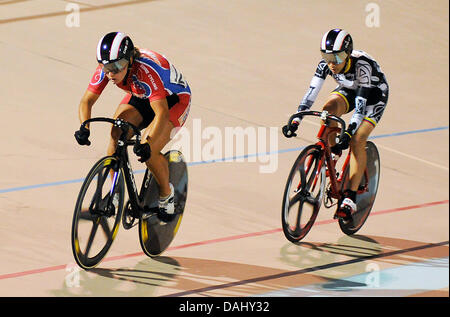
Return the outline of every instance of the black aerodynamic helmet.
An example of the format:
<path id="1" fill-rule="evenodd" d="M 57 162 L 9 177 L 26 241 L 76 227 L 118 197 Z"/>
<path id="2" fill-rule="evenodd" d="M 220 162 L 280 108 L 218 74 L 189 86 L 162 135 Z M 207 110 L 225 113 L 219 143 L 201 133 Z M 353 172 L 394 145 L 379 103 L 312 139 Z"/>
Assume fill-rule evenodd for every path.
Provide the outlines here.
<path id="1" fill-rule="evenodd" d="M 338 29 L 333 29 L 324 34 L 321 43 L 320 49 L 322 56 L 327 62 L 340 63 L 346 60 L 348 56 L 352 53 L 353 49 L 353 42 L 352 38 L 350 34 L 344 30 L 336 28 Z"/>
<path id="2" fill-rule="evenodd" d="M 127 34 L 120 32 L 110 32 L 101 38 L 98 44 L 97 49 L 97 61 L 104 65 L 116 62 L 123 59 L 127 60 L 129 62 L 133 55 L 134 49 L 134 45 L 131 39 Z"/>

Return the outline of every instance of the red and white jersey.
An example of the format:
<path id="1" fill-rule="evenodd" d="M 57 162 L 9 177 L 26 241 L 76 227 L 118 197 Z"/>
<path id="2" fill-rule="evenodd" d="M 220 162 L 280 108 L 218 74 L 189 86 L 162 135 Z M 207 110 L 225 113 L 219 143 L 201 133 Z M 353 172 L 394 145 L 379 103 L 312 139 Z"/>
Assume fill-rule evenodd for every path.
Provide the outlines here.
<path id="1" fill-rule="evenodd" d="M 123 82 L 117 84 L 118 87 L 135 96 L 143 99 L 148 98 L 150 101 L 162 99 L 171 94 L 191 94 L 190 87 L 184 79 L 182 74 L 162 55 L 153 51 L 145 49 L 140 49 L 141 56 L 135 60 L 127 76 Z M 100 95 L 110 80 L 103 71 L 100 64 L 96 69 L 94 74 L 91 79 L 88 90 L 96 94 Z"/>

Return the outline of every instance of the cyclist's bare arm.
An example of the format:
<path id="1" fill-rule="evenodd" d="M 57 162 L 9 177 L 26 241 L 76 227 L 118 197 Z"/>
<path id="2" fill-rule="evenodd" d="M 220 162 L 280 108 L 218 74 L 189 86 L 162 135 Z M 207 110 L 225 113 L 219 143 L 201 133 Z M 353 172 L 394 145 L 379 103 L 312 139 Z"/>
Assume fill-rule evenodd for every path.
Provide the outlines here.
<path id="1" fill-rule="evenodd" d="M 91 110 L 93 106 L 99 97 L 99 95 L 92 92 L 88 90 L 86 90 L 80 102 L 79 107 L 79 113 L 78 111 L 80 123 L 82 123 L 86 120 L 91 118 Z"/>

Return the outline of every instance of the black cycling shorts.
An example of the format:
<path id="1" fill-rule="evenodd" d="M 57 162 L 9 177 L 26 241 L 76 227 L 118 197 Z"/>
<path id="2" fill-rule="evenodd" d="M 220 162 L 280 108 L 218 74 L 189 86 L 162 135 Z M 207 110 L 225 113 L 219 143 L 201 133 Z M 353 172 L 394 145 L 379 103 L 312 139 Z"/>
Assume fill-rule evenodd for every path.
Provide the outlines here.
<path id="1" fill-rule="evenodd" d="M 139 98 L 130 94 L 127 94 L 121 103 L 124 104 L 129 104 L 138 110 L 143 119 L 143 120 L 139 126 L 139 130 L 145 128 L 154 120 L 155 114 L 151 106 L 148 98 L 142 99 L 144 98 Z M 169 109 L 179 102 L 179 98 L 175 93 L 166 97 L 168 103 Z"/>
<path id="2" fill-rule="evenodd" d="M 366 109 L 365 120 L 371 123 L 375 126 L 380 120 L 387 104 L 389 94 L 388 89 L 383 95 L 382 91 L 378 88 L 372 88 L 367 99 Z M 338 87 L 333 90 L 331 94 L 335 94 L 339 95 L 344 98 L 347 106 L 347 109 L 345 113 L 349 113 L 355 109 L 355 105 L 356 91 L 354 90 L 343 87 Z"/>

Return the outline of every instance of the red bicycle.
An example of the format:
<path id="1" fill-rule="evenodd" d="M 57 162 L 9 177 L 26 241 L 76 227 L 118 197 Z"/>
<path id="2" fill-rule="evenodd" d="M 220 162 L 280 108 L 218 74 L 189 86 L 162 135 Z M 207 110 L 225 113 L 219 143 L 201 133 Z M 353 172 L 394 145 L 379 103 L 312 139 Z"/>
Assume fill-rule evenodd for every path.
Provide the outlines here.
<path id="1" fill-rule="evenodd" d="M 317 135 L 318 142 L 305 147 L 297 158 L 289 174 L 285 188 L 282 206 L 282 225 L 284 234 L 289 241 L 296 243 L 305 237 L 312 227 L 320 209 L 322 202 L 327 209 L 337 205 L 337 209 L 343 198 L 344 191 L 349 188 L 350 149 L 344 160 L 340 162 L 338 157 L 332 155 L 328 139 L 329 133 L 339 133 L 341 138 L 346 128 L 345 120 L 330 114 L 326 111 L 319 112 L 315 111 L 302 111 L 291 116 L 287 124 L 291 124 L 295 118 L 301 119 L 305 116 L 311 116 L 320 117 L 323 123 Z M 355 234 L 362 227 L 369 215 L 374 203 L 378 187 L 380 174 L 380 160 L 377 148 L 373 142 L 366 141 L 367 161 L 366 168 L 357 192 L 356 202 L 357 210 L 349 219 L 338 218 L 340 229 L 347 235 Z M 337 122 L 338 127 L 329 126 L 332 121 Z"/>

